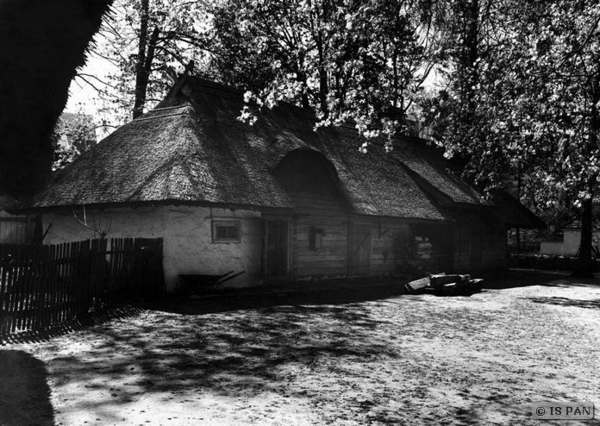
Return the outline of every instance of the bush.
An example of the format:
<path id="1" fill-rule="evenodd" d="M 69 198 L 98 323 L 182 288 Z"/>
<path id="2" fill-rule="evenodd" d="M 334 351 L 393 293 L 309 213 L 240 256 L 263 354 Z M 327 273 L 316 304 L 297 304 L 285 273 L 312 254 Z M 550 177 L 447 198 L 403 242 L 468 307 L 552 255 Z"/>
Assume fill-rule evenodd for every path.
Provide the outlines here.
<path id="1" fill-rule="evenodd" d="M 571 256 L 550 255 L 530 254 L 511 254 L 509 257 L 509 267 L 512 268 L 535 269 L 544 270 L 573 270 L 577 261 L 577 257 Z M 600 272 L 600 259 L 593 259 L 593 268 L 594 272 Z"/>

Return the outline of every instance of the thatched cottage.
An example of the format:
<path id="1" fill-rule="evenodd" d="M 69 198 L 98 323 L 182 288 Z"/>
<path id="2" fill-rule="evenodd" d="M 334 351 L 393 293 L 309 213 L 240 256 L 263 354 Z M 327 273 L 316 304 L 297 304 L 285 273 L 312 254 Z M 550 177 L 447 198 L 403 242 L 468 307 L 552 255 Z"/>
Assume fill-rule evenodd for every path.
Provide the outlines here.
<path id="1" fill-rule="evenodd" d="M 44 230 L 48 230 L 44 244 L 92 238 L 95 232 L 106 232 L 108 237 L 161 237 L 164 242 L 163 263 L 167 289 L 175 289 L 181 274 L 219 275 L 229 271 L 242 272 L 230 284 L 240 286 L 279 280 L 378 275 L 413 269 L 468 272 L 504 266 L 506 253 L 506 230 L 510 227 L 538 227 L 538 219 L 506 193 L 488 201 L 448 170 L 444 159 L 421 139 L 401 138 L 394 142 L 394 150 L 389 154 L 376 142 L 366 154 L 359 152 L 360 140 L 352 127 L 314 129 L 314 118 L 309 111 L 288 105 L 262 111 L 253 127 L 237 120 L 244 102 L 242 92 L 190 76 L 181 80 L 154 110 L 123 126 L 56 176 L 32 203 L 33 210 L 43 215 Z"/>

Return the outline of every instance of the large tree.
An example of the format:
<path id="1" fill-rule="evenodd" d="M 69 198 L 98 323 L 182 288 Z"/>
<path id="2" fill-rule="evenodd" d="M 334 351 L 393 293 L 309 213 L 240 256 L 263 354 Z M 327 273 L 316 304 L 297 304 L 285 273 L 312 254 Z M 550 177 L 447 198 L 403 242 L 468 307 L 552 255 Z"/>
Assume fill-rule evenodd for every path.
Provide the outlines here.
<path id="1" fill-rule="evenodd" d="M 36 0 L 0 0 L 0 194 L 9 194 L 16 198 L 26 198 L 39 188 L 49 174 L 53 156 L 52 149 L 52 133 L 58 118 L 66 104 L 69 84 L 79 66 L 84 63 L 86 49 L 100 26 L 103 17 L 108 10 L 112 0 L 64 0 L 58 1 Z"/>
<path id="2" fill-rule="evenodd" d="M 432 47 L 427 27 L 421 25 L 421 14 L 417 1 L 377 0 L 362 1 L 318 0 L 296 0 L 285 2 L 276 2 L 264 0 L 229 0 L 217 5 L 214 9 L 215 52 L 213 64 L 225 81 L 249 90 L 249 98 L 270 106 L 281 100 L 290 101 L 315 110 L 322 124 L 339 124 L 353 120 L 360 132 L 367 136 L 376 134 L 383 130 L 389 133 L 401 129 L 406 130 L 407 117 L 419 95 L 423 84 L 438 54 Z"/>
<path id="3" fill-rule="evenodd" d="M 101 31 L 101 38 L 95 53 L 112 63 L 114 71 L 109 73 L 107 80 L 93 84 L 100 92 L 100 96 L 105 102 L 105 107 L 120 123 L 139 116 L 164 96 L 177 69 L 183 68 L 193 61 L 201 68 L 208 46 L 206 35 L 209 22 L 205 13 L 206 6 L 204 1 L 138 0 L 116 0 L 112 18 L 106 22 Z"/>
<path id="4" fill-rule="evenodd" d="M 451 82 L 435 103 L 433 123 L 438 136 L 446 146 L 450 155 L 456 153 L 468 160 L 467 172 L 487 186 L 499 185 L 524 175 L 523 186 L 539 203 L 550 206 L 565 201 L 581 210 L 582 236 L 577 274 L 589 276 L 591 272 L 592 199 L 597 193 L 600 158 L 598 139 L 600 128 L 599 104 L 600 98 L 600 5 L 590 0 L 571 1 L 563 0 L 521 2 L 514 0 L 503 0 L 484 11 L 480 2 L 477 15 L 468 22 L 481 24 L 484 16 L 491 31 L 487 33 L 480 32 L 476 44 L 471 45 L 477 53 L 461 63 L 457 56 L 451 64 Z M 465 44 L 466 38 L 456 37 L 456 52 L 472 52 Z M 464 5 L 475 5 L 478 0 L 463 0 Z"/>

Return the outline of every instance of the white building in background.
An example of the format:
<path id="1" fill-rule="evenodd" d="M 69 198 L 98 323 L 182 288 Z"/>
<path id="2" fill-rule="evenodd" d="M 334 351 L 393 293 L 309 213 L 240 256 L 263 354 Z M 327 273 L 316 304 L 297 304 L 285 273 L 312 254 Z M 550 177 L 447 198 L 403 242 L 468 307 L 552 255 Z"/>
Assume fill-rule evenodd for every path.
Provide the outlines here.
<path id="1" fill-rule="evenodd" d="M 562 240 L 558 241 L 542 241 L 540 244 L 540 254 L 547 255 L 576 256 L 579 249 L 581 240 L 581 228 L 564 228 L 562 231 Z"/>

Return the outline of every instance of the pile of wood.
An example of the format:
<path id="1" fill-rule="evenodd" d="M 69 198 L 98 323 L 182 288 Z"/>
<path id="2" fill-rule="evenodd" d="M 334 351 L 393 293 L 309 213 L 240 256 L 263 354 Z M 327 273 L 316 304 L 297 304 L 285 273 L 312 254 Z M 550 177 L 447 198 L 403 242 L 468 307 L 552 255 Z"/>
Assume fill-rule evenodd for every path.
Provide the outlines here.
<path id="1" fill-rule="evenodd" d="M 424 294 L 428 293 L 440 296 L 468 296 L 481 291 L 483 279 L 471 279 L 471 276 L 467 274 L 448 274 L 442 273 L 440 274 L 434 274 L 424 278 L 409 282 L 406 286 L 407 291 L 411 294 Z"/>

